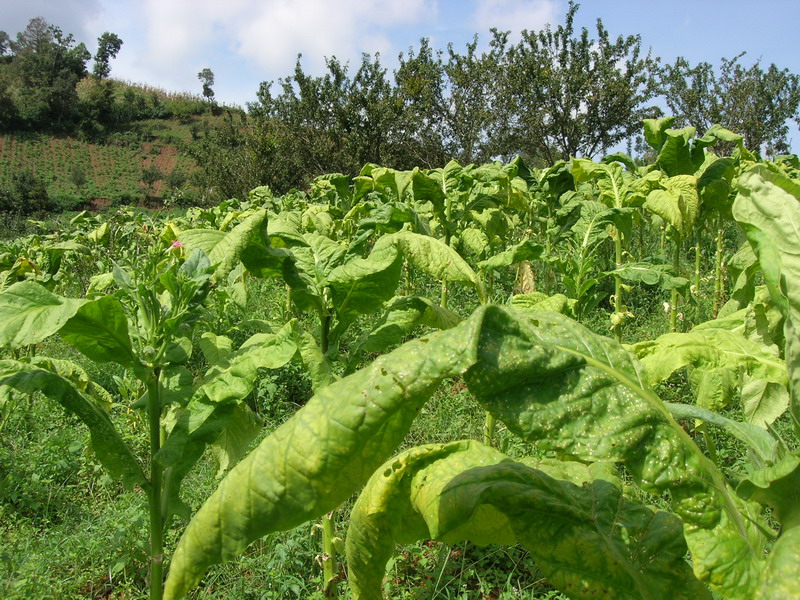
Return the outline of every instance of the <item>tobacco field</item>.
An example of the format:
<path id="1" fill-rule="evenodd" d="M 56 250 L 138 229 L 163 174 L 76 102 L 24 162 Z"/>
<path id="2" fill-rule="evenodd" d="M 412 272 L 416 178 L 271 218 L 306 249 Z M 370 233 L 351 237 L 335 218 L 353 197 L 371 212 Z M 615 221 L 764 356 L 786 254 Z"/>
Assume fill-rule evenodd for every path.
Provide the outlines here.
<path id="1" fill-rule="evenodd" d="M 800 160 L 792 155 L 765 162 L 744 147 L 741 136 L 715 125 L 708 132 L 674 128 L 666 118 L 643 123 L 652 161 L 643 165 L 620 153 L 594 160 L 575 158 L 535 170 L 521 161 L 400 171 L 368 163 L 354 179 L 335 173 L 316 178 L 309 189 L 277 196 L 264 186 L 210 208 L 161 211 L 122 208 L 27 223 L 28 234 L 0 240 L 0 597 L 15 598 L 492 599 L 797 599 L 800 595 Z"/>

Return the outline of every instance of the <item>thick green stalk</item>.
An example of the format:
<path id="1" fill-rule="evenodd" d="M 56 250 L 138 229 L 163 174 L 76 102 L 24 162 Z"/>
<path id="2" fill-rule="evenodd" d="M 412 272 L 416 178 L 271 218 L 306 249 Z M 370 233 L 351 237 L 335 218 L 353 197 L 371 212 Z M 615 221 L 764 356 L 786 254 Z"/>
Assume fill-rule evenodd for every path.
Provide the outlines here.
<path id="1" fill-rule="evenodd" d="M 723 273 L 722 264 L 724 245 L 724 233 L 722 225 L 722 218 L 719 216 L 716 240 L 715 265 L 715 285 L 714 290 L 713 315 L 716 319 L 721 306 L 723 290 Z"/>
<path id="2" fill-rule="evenodd" d="M 330 344 L 329 337 L 330 339 L 331 316 L 330 314 L 326 314 L 321 316 L 321 322 L 320 345 L 323 355 L 327 354 Z"/>
<path id="3" fill-rule="evenodd" d="M 677 331 L 677 314 L 678 292 L 676 288 L 673 288 L 671 292 L 670 309 L 670 330 L 673 332 Z M 673 270 L 675 275 L 679 274 L 680 264 L 681 240 L 679 236 L 675 241 L 673 257 Z"/>
<path id="4" fill-rule="evenodd" d="M 322 517 L 323 537 L 323 553 L 322 557 L 323 573 L 323 594 L 326 599 L 338 599 L 337 568 L 336 551 L 334 543 L 335 532 L 334 527 L 334 517 L 335 513 L 331 512 Z"/>
<path id="5" fill-rule="evenodd" d="M 446 182 L 443 177 L 443 190 L 445 194 L 444 229 L 444 241 L 445 245 L 450 246 L 451 238 L 451 215 L 452 211 L 451 204 L 451 200 L 447 193 Z M 448 300 L 448 282 L 444 279 L 442 282 L 440 307 L 447 308 Z"/>
<path id="6" fill-rule="evenodd" d="M 701 276 L 701 235 L 699 230 L 696 231 L 695 260 L 694 283 L 694 294 L 698 296 L 700 295 Z"/>
<path id="7" fill-rule="evenodd" d="M 496 428 L 496 420 L 494 415 L 488 411 L 486 411 L 484 427 L 483 428 L 483 443 L 488 446 L 492 446 L 495 434 Z"/>
<path id="8" fill-rule="evenodd" d="M 615 286 L 614 309 L 618 319 L 620 318 L 623 312 L 623 296 L 622 279 L 620 275 L 616 274 L 614 276 Z M 614 230 L 615 235 L 614 239 L 615 245 L 615 269 L 622 269 L 623 254 L 621 232 L 617 229 Z M 613 328 L 615 340 L 621 343 L 622 331 L 622 321 L 616 321 Z"/>
<path id="9" fill-rule="evenodd" d="M 163 548 L 162 478 L 163 468 L 155 457 L 161 447 L 161 404 L 159 378 L 159 369 L 155 368 L 147 381 L 148 397 L 148 416 L 150 440 L 150 489 L 148 498 L 150 518 L 150 573 L 149 596 L 150 600 L 161 600 L 163 583 L 163 565 L 164 561 Z"/>
<path id="10" fill-rule="evenodd" d="M 335 512 L 333 511 L 322 517 L 322 555 L 323 577 L 323 594 L 326 599 L 338 599 L 338 588 L 336 578 L 338 570 L 336 552 L 334 544 L 334 520 Z M 322 354 L 328 354 L 330 330 L 332 319 L 330 314 L 321 316 L 321 338 L 320 342 Z"/>

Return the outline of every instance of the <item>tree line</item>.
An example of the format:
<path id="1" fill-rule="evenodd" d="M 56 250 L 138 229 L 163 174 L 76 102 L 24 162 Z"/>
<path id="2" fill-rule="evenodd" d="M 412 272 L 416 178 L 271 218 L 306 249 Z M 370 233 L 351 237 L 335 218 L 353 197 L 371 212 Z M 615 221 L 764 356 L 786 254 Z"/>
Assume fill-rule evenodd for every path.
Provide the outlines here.
<path id="1" fill-rule="evenodd" d="M 744 136 L 746 147 L 772 155 L 788 152 L 788 119 L 800 120 L 800 76 L 773 65 L 745 64 L 744 53 L 721 61 L 719 68 L 705 61 L 693 66 L 683 57 L 668 65 L 643 49 L 640 35 L 612 37 L 598 18 L 593 32 L 574 26 L 579 4 L 570 1 L 564 23 L 537 31 L 524 31 L 515 43 L 507 32 L 492 30 L 488 45 L 480 50 L 477 36 L 460 51 L 451 44 L 444 50 L 435 49 L 427 38 L 399 56 L 397 67 L 390 73 L 378 55 L 365 54 L 355 69 L 333 56 L 326 60 L 326 73 L 317 77 L 304 72 L 299 55 L 294 71 L 276 82 L 262 82 L 247 111 L 227 110 L 221 123 L 196 132 L 184 148 L 199 164 L 195 178 L 211 200 L 239 196 L 259 185 L 270 185 L 277 193 L 305 186 L 316 175 L 337 172 L 355 176 L 366 162 L 401 168 L 441 166 L 453 158 L 464 164 L 522 156 L 530 165 L 543 166 L 571 156 L 599 156 L 627 141 L 631 155 L 647 152 L 640 135 L 642 119 L 662 116 L 664 105 L 676 118 L 676 126 L 691 125 L 702 133 L 715 122 Z M 168 116 L 157 104 L 128 89 L 118 94 L 109 78 L 109 63 L 123 43 L 114 33 L 103 33 L 93 58 L 83 44 L 40 19 L 34 19 L 15 41 L 0 31 L 0 130 L 36 129 L 95 132 L 124 127 L 137 119 Z M 214 106 L 214 73 L 208 67 L 199 73 L 205 106 Z M 76 89 L 80 81 L 89 88 L 79 102 Z M 91 76 L 85 65 L 94 58 Z"/>
<path id="2" fill-rule="evenodd" d="M 571 1 L 563 24 L 538 31 L 523 31 L 519 41 L 512 43 L 508 32 L 493 30 L 487 49 L 479 50 L 477 36 L 460 52 L 451 43 L 444 52 L 433 48 L 427 39 L 399 57 L 399 65 L 390 75 L 378 56 L 365 54 L 354 71 L 335 57 L 327 59 L 327 73 L 315 77 L 304 72 L 299 55 L 294 72 L 276 83 L 263 81 L 246 115 L 233 115 L 188 149 L 200 166 L 204 182 L 219 198 L 239 196 L 257 185 L 268 184 L 278 193 L 305 185 L 317 174 L 338 172 L 354 176 L 365 163 L 376 163 L 402 169 L 440 166 L 455 158 L 463 164 L 522 156 L 530 165 L 543 166 L 574 156 L 598 156 L 627 141 L 631 155 L 646 153 L 647 147 L 640 135 L 642 119 L 663 116 L 663 104 L 677 117 L 676 126 L 693 126 L 702 134 L 715 122 L 743 135 L 747 148 L 773 155 L 789 151 L 787 119 L 800 119 L 800 76 L 774 66 L 744 65 L 744 53 L 723 61 L 718 69 L 706 61 L 693 66 L 683 57 L 668 65 L 643 50 L 640 35 L 612 37 L 598 18 L 593 36 L 585 27 L 577 31 L 574 21 L 579 5 Z"/>

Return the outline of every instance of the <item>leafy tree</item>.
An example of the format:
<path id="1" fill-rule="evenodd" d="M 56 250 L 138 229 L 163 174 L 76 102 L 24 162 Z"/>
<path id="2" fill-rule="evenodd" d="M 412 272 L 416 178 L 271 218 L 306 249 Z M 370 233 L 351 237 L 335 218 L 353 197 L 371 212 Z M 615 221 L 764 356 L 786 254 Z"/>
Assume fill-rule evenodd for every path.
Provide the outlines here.
<path id="1" fill-rule="evenodd" d="M 93 72 L 94 77 L 99 80 L 106 78 L 110 72 L 110 60 L 115 57 L 121 48 L 123 42 L 115 33 L 105 32 L 98 38 L 98 48 L 95 54 Z"/>
<path id="2" fill-rule="evenodd" d="M 155 192 L 155 184 L 164 178 L 164 175 L 156 166 L 152 165 L 142 170 L 141 180 L 147 189 L 148 195 L 152 196 Z"/>
<path id="3" fill-rule="evenodd" d="M 447 126 L 447 144 L 450 155 L 463 164 L 489 161 L 492 154 L 489 145 L 489 134 L 495 119 L 494 102 L 495 94 L 494 83 L 498 80 L 500 56 L 495 45 L 488 53 L 477 55 L 478 35 L 467 45 L 465 54 L 458 54 L 451 43 L 448 47 L 448 60 L 444 67 L 447 85 L 447 108 L 444 112 L 443 117 Z"/>
<path id="4" fill-rule="evenodd" d="M 13 174 L 10 186 L 0 191 L 0 210 L 18 213 L 22 215 L 29 215 L 34 213 L 53 209 L 54 205 L 49 197 L 45 184 L 30 169 L 24 169 Z"/>
<path id="5" fill-rule="evenodd" d="M 272 185 L 278 175 L 270 168 L 272 164 L 273 146 L 266 133 L 260 136 L 260 120 L 240 113 L 226 112 L 221 123 L 213 127 L 209 127 L 202 136 L 198 131 L 198 139 L 189 144 L 185 144 L 182 149 L 198 164 L 199 169 L 192 176 L 193 183 L 203 190 L 202 194 L 206 198 L 215 200 L 246 197 L 248 191 L 260 185 L 267 184 Z M 266 172 L 268 168 L 272 174 L 270 178 Z"/>
<path id="6" fill-rule="evenodd" d="M 65 35 L 60 28 L 49 25 L 41 16 L 31 20 L 25 30 L 17 35 L 16 41 L 10 44 L 14 57 L 11 65 L 14 91 L 13 98 L 21 120 L 31 127 L 67 129 L 78 120 L 79 106 L 76 88 L 78 81 L 87 75 L 86 63 L 92 57 L 83 43 L 76 44 L 72 34 Z"/>
<path id="7" fill-rule="evenodd" d="M 641 52 L 640 36 L 618 37 L 614 42 L 599 18 L 596 25 L 596 39 L 591 38 L 586 27 L 576 36 L 574 20 L 579 5 L 571 0 L 564 24 L 553 30 L 548 26 L 542 31 L 523 31 L 520 42 L 507 47 L 507 34 L 493 30 L 496 55 L 504 58 L 503 78 L 497 87 L 499 123 L 492 135 L 504 155 L 512 156 L 519 153 L 540 163 L 552 164 L 557 160 L 581 155 L 593 157 L 638 132 L 643 118 L 655 116 L 659 109 L 645 104 L 655 96 L 657 60 Z"/>
<path id="8" fill-rule="evenodd" d="M 757 60 L 749 69 L 740 63 L 744 52 L 731 59 L 723 58 L 718 72 L 710 63 L 702 62 L 693 67 L 681 56 L 671 65 L 665 65 L 661 71 L 661 87 L 668 106 L 683 125 L 691 125 L 699 131 L 706 131 L 715 123 L 743 135 L 745 147 L 756 151 L 765 146 L 770 153 L 788 152 L 789 147 L 787 137 L 788 132 L 787 119 L 800 119 L 800 77 L 772 64 L 765 71 Z"/>
<path id="9" fill-rule="evenodd" d="M 213 101 L 214 95 L 213 87 L 215 80 L 214 74 L 210 68 L 207 67 L 198 73 L 197 77 L 202 82 L 203 92 L 203 96 L 209 101 Z"/>
<path id="10" fill-rule="evenodd" d="M 87 177 L 85 172 L 81 166 L 75 163 L 70 169 L 69 174 L 69 180 L 79 191 L 86 185 L 87 181 Z"/>
<path id="11" fill-rule="evenodd" d="M 0 57 L 4 57 L 10 50 L 10 46 L 11 42 L 10 37 L 6 31 L 0 31 Z"/>
<path id="12" fill-rule="evenodd" d="M 399 66 L 395 73 L 397 101 L 401 108 L 401 122 L 396 141 L 398 145 L 399 164 L 393 165 L 402 168 L 417 165 L 427 168 L 435 168 L 448 162 L 449 158 L 443 144 L 446 130 L 442 117 L 445 111 L 446 86 L 444 68 L 440 51 L 433 50 L 428 39 L 424 37 L 416 54 L 411 48 L 406 56 L 401 53 L 399 57 Z"/>
<path id="13" fill-rule="evenodd" d="M 262 83 L 257 95 L 258 101 L 249 105 L 252 121 L 251 151 L 256 154 L 266 176 L 261 184 L 267 184 L 277 191 L 305 185 L 313 178 L 324 173 L 337 172 L 356 175 L 365 162 L 394 163 L 397 159 L 396 151 L 397 124 L 402 114 L 396 104 L 394 93 L 377 54 L 373 57 L 365 54 L 358 70 L 352 78 L 348 74 L 348 66 L 334 57 L 327 60 L 327 73 L 319 77 L 311 77 L 303 71 L 299 56 L 293 75 L 279 81 L 280 93 L 273 96 L 270 82 Z"/>

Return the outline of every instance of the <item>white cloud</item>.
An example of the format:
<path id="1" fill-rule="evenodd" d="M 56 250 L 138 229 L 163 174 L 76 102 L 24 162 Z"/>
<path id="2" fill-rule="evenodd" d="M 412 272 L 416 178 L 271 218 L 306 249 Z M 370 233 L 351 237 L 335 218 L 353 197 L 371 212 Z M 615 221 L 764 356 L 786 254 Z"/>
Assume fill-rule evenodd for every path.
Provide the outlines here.
<path id="1" fill-rule="evenodd" d="M 214 57 L 230 51 L 245 64 L 263 73 L 262 79 L 273 79 L 291 73 L 298 53 L 302 53 L 304 68 L 317 75 L 324 69 L 324 57 L 334 56 L 356 67 L 362 52 L 385 54 L 396 50 L 390 37 L 393 28 L 415 24 L 435 13 L 437 0 L 228 0 L 222 5 L 216 0 L 147 0 L 141 7 L 147 48 L 128 64 L 126 70 L 143 73 L 149 71 L 153 80 L 170 79 L 181 86 L 196 87 L 195 72 L 208 65 L 216 72 Z"/>
<path id="2" fill-rule="evenodd" d="M 512 34 L 518 34 L 523 30 L 539 30 L 550 24 L 555 24 L 558 20 L 562 2 L 558 0 L 479 0 L 473 18 L 474 26 L 484 31 L 494 27 L 502 31 L 512 30 Z"/>

